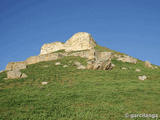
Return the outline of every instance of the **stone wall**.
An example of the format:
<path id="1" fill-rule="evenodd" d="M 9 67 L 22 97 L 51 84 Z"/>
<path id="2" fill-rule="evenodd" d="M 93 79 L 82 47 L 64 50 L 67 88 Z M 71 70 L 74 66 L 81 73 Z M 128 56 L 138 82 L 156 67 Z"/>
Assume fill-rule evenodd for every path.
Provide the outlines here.
<path id="1" fill-rule="evenodd" d="M 70 39 L 66 41 L 65 46 L 65 50 L 68 51 L 78 51 L 82 50 L 93 49 L 96 45 L 96 43 L 90 34 L 85 32 L 81 32 L 74 34 Z"/>
<path id="2" fill-rule="evenodd" d="M 64 49 L 64 43 L 60 42 L 53 42 L 55 43 L 44 44 L 41 48 L 40 54 L 42 55 L 43 54 L 47 54 L 60 50 Z"/>
<path id="3" fill-rule="evenodd" d="M 7 71 L 16 70 L 25 69 L 26 67 L 26 63 L 22 61 L 23 62 L 9 62 L 7 65 L 5 70 Z"/>
<path id="4" fill-rule="evenodd" d="M 90 34 L 85 32 L 81 32 L 74 34 L 70 39 L 65 42 L 67 43 L 55 42 L 47 44 L 44 44 L 41 49 L 40 55 L 47 54 L 60 50 L 64 50 L 63 49 L 68 52 L 71 51 L 77 51 L 86 50 L 93 49 L 96 45 L 96 43 Z"/>

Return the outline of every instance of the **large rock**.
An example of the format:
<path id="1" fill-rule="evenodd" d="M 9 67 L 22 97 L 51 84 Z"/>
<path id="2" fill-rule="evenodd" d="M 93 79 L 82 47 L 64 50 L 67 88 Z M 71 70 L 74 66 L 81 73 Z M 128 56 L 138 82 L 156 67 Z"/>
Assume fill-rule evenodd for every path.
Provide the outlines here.
<path id="1" fill-rule="evenodd" d="M 68 52 L 71 51 L 77 51 L 86 50 L 93 49 L 96 45 L 96 43 L 90 34 L 85 32 L 81 32 L 74 34 L 70 39 L 65 42 L 67 43 L 55 42 L 47 44 L 44 44 L 41 49 L 40 55 L 47 54 L 60 50 L 64 50 Z"/>
<path id="2" fill-rule="evenodd" d="M 96 45 L 96 43 L 90 34 L 85 32 L 79 32 L 75 34 L 67 41 L 66 40 L 65 46 L 65 50 L 68 51 L 77 51 L 84 50 L 93 49 Z"/>
<path id="3" fill-rule="evenodd" d="M 9 63 L 8 63 L 5 70 L 9 71 L 16 70 L 25 69 L 26 67 L 26 63 L 24 62 L 11 62 Z"/>
<path id="4" fill-rule="evenodd" d="M 111 59 L 107 59 L 109 60 L 102 60 L 104 61 L 99 60 L 95 60 L 95 61 L 88 62 L 87 67 L 87 69 L 98 70 L 111 70 L 112 68 L 112 66 Z"/>

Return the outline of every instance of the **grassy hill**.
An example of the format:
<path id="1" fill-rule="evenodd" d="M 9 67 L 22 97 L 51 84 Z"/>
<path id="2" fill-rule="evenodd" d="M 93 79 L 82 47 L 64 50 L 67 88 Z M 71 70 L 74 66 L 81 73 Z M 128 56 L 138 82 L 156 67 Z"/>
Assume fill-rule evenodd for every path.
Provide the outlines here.
<path id="1" fill-rule="evenodd" d="M 0 73 L 0 119 L 3 120 L 125 120 L 125 114 L 137 113 L 156 114 L 160 114 L 160 69 L 149 69 L 144 67 L 144 63 L 140 61 L 136 64 L 125 63 L 115 60 L 111 60 L 116 66 L 113 70 L 109 71 L 95 70 L 78 70 L 73 64 L 74 61 L 78 61 L 85 65 L 87 60 L 79 57 L 65 57 L 65 58 L 58 60 L 40 63 L 27 66 L 27 69 L 21 71 L 28 75 L 28 78 L 10 80 L 12 79 L 5 80 L 6 72 Z M 143 81 L 138 80 L 138 75 L 145 75 L 149 78 Z M 44 81 L 49 83 L 45 86 L 40 83 Z M 56 61 L 61 62 L 61 65 L 55 65 Z M 141 69 L 141 72 L 136 72 L 135 69 L 137 68 Z M 121 67 L 126 67 L 128 70 L 122 70 Z M 137 118 L 137 120 L 141 120 L 145 118 Z M 68 65 L 68 67 L 64 68 L 63 65 Z M 152 118 L 147 118 L 149 120 Z"/>

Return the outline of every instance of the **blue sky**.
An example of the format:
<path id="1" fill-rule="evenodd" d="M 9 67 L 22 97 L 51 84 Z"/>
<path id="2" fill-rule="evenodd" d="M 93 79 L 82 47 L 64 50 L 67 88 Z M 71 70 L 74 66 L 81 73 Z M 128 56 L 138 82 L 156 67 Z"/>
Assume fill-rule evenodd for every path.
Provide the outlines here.
<path id="1" fill-rule="evenodd" d="M 160 65 L 160 8 L 160 0 L 1 0 L 0 3 L 0 64 L 0 70 L 4 69 L 8 62 L 15 61 L 22 61 L 31 56 L 38 55 L 41 47 L 44 43 L 48 43 L 56 41 L 60 41 L 64 42 L 71 37 L 74 33 L 79 32 L 87 32 L 91 33 L 94 38 L 99 45 L 104 46 L 117 51 L 122 52 L 142 60 L 148 60 L 154 64 Z"/>

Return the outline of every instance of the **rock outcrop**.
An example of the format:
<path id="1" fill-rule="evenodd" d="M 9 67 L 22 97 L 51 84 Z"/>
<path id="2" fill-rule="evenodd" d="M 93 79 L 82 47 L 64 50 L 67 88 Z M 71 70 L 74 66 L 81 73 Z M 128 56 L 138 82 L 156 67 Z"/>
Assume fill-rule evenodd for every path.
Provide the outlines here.
<path id="1" fill-rule="evenodd" d="M 90 62 L 87 64 L 87 69 L 96 70 L 111 70 L 112 69 L 112 65 L 111 60 L 107 59 L 109 60 L 102 61 L 98 60 Z"/>
<path id="2" fill-rule="evenodd" d="M 95 59 L 91 61 L 89 61 L 87 65 L 87 69 L 98 70 L 111 70 L 113 68 L 112 65 L 111 60 L 112 54 L 109 52 L 96 52 L 95 55 Z"/>
<path id="3" fill-rule="evenodd" d="M 70 39 L 65 42 L 67 43 L 55 42 L 48 44 L 44 44 L 41 49 L 40 55 L 47 54 L 58 51 L 59 50 L 64 50 L 68 52 L 69 51 L 77 51 L 86 50 L 93 49 L 96 45 L 96 43 L 90 34 L 85 32 L 81 32 L 74 34 Z"/>

